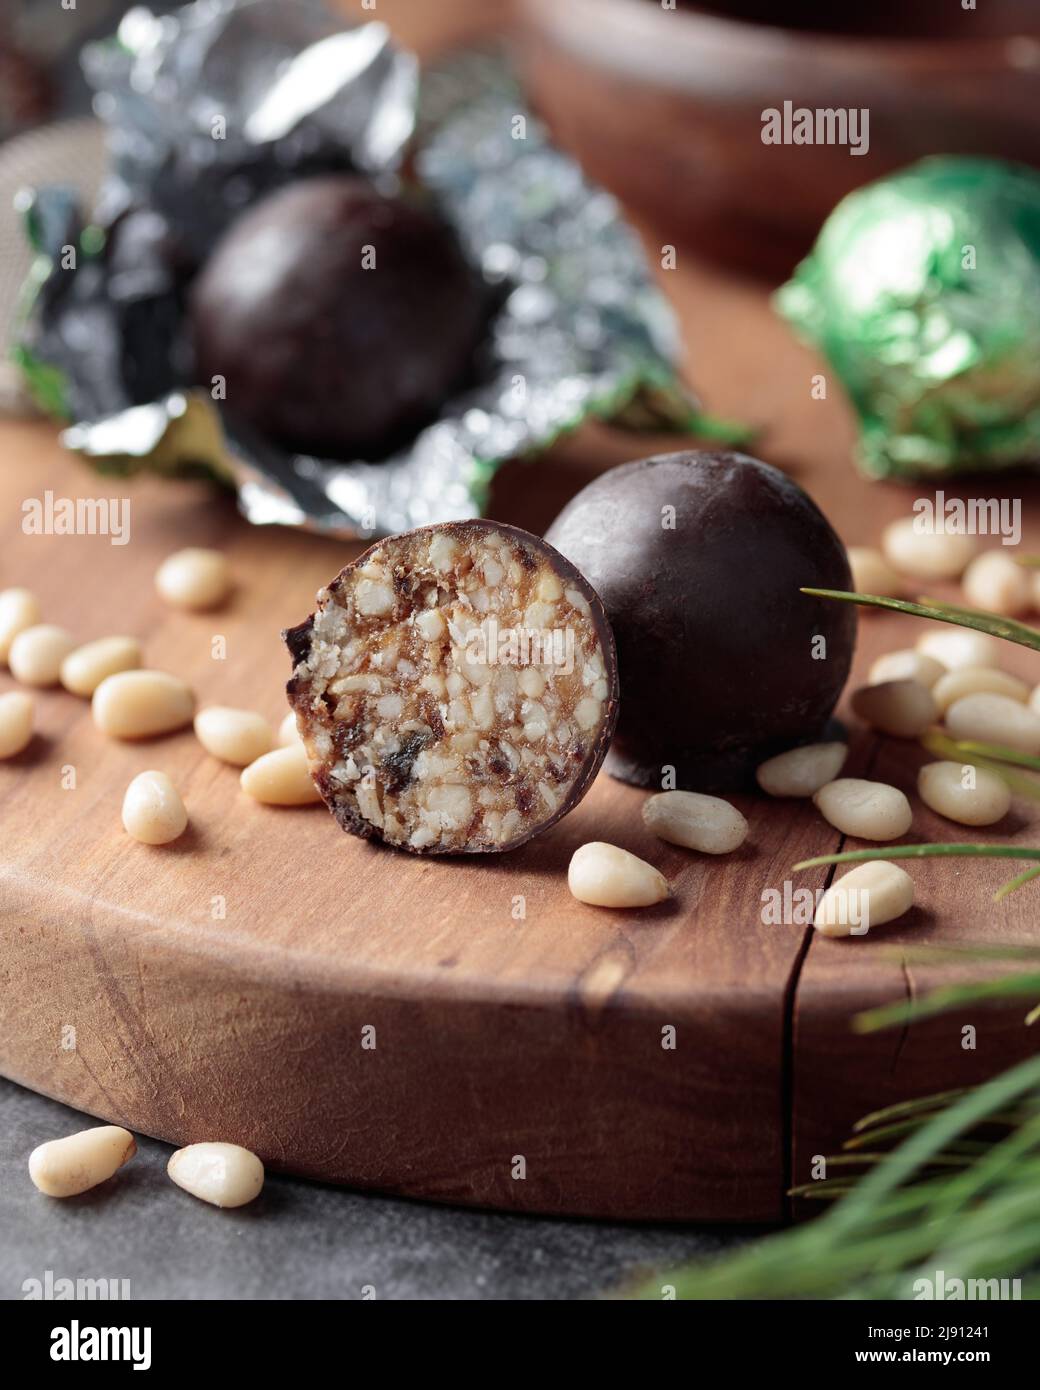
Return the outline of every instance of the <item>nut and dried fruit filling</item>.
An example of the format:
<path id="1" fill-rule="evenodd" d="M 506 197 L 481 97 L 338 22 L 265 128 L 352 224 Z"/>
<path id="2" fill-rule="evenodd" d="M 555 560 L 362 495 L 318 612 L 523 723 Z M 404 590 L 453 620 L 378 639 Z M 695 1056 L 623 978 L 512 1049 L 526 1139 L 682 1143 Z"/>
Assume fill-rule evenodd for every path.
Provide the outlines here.
<path id="1" fill-rule="evenodd" d="M 308 649 L 294 671 L 293 700 L 302 720 L 311 768 L 326 800 L 346 829 L 415 850 L 453 851 L 502 848 L 525 838 L 564 808 L 575 784 L 582 781 L 610 714 L 607 660 L 585 595 L 554 568 L 549 556 L 504 531 L 461 526 L 416 533 L 385 542 L 320 593 Z"/>

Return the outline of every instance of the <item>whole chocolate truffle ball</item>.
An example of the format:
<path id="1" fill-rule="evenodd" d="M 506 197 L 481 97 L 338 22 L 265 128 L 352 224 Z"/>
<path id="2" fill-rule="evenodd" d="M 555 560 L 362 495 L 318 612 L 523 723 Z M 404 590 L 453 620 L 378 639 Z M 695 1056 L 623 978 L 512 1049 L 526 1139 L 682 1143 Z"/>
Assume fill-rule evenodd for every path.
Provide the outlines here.
<path id="1" fill-rule="evenodd" d="M 601 596 L 616 637 L 620 688 L 620 716 L 606 768 L 617 778 L 645 787 L 668 785 L 668 769 L 675 768 L 675 786 L 695 790 L 733 790 L 751 784 L 754 767 L 775 753 L 819 737 L 845 684 L 853 654 L 856 620 L 853 607 L 803 595 L 800 586 L 850 589 L 851 579 L 845 548 L 821 512 L 798 485 L 776 469 L 740 454 L 687 452 L 644 459 L 610 470 L 576 495 L 551 526 L 545 538 L 578 567 Z"/>
<path id="2" fill-rule="evenodd" d="M 437 214 L 410 198 L 383 196 L 364 178 L 336 175 L 294 182 L 265 198 L 234 221 L 191 286 L 190 309 L 198 380 L 206 385 L 217 375 L 226 381 L 226 407 L 231 415 L 290 449 L 338 458 L 378 458 L 412 437 L 469 375 L 487 313 L 482 284 L 465 258 L 454 232 Z"/>

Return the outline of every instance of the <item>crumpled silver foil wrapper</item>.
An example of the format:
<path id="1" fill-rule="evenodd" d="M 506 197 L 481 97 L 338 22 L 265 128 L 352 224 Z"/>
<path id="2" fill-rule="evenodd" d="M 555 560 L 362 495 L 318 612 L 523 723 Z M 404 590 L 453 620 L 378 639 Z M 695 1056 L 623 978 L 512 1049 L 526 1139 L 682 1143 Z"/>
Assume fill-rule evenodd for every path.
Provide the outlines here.
<path id="1" fill-rule="evenodd" d="M 497 54 L 467 53 L 424 75 L 419 95 L 413 57 L 396 50 L 379 22 L 348 29 L 305 0 L 200 0 L 169 17 L 131 10 L 119 30 L 119 42 L 89 48 L 83 62 L 112 135 L 112 170 L 97 213 L 102 226 L 142 206 L 198 261 L 237 210 L 284 179 L 334 167 L 359 169 L 392 181 L 414 131 L 415 170 L 502 301 L 490 328 L 491 370 L 471 389 L 445 403 L 439 418 L 386 462 L 338 461 L 291 454 L 270 442 L 221 427 L 210 395 L 173 378 L 166 389 L 134 399 L 96 363 L 126 361 L 141 330 L 140 295 L 176 337 L 161 269 L 130 287 L 133 314 L 116 315 L 107 352 L 98 345 L 106 301 L 127 291 L 100 272 L 71 306 L 44 272 L 21 358 L 38 395 L 75 416 L 64 441 L 108 471 L 207 469 L 235 486 L 246 518 L 363 538 L 482 513 L 491 476 L 504 461 L 539 450 L 592 416 L 629 426 L 725 433 L 704 419 L 675 374 L 680 345 L 670 309 L 650 278 L 640 246 L 611 196 L 587 183 L 575 162 L 555 149 L 525 106 L 504 61 Z M 28 209 L 31 232 L 44 258 L 77 232 L 75 209 L 41 193 Z M 223 118 L 228 138 L 212 139 L 213 121 Z M 78 230 L 89 255 L 89 225 Z"/>
<path id="2" fill-rule="evenodd" d="M 161 209 L 173 206 L 180 214 L 178 226 L 203 257 L 208 251 L 215 228 L 206 199 L 214 199 L 219 224 L 279 180 L 280 170 L 307 172 L 336 165 L 374 174 L 398 167 L 414 127 L 419 72 L 414 56 L 394 47 L 387 26 L 375 22 L 351 28 L 310 0 L 198 0 L 171 15 L 156 16 L 143 7 L 128 11 L 114 40 L 86 46 L 82 56 L 83 73 L 95 91 L 95 110 L 108 127 L 112 173 L 102 199 L 101 211 L 136 198 Z"/>

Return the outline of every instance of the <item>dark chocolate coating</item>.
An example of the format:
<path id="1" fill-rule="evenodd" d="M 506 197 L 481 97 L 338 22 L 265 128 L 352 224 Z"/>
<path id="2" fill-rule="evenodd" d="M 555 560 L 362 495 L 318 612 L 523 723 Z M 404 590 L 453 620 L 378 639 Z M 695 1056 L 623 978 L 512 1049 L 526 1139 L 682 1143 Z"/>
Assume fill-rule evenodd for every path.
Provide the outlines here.
<path id="1" fill-rule="evenodd" d="M 432 211 L 410 198 L 381 196 L 367 180 L 353 176 L 325 176 L 292 183 L 262 200 L 233 223 L 192 285 L 189 298 L 197 380 L 208 385 L 215 375 L 226 378 L 228 414 L 290 449 L 341 459 L 380 458 L 434 418 L 447 397 L 469 377 L 488 311 L 484 286 L 465 258 L 453 229 Z"/>
<path id="2" fill-rule="evenodd" d="M 768 756 L 819 737 L 846 682 L 854 650 L 856 619 L 853 607 L 800 594 L 800 586 L 850 589 L 851 577 L 844 546 L 822 513 L 798 485 L 775 468 L 740 454 L 688 452 L 653 457 L 616 468 L 591 483 L 568 504 L 547 532 L 547 539 L 580 568 L 603 600 L 616 637 L 622 706 L 606 770 L 623 781 L 660 789 L 668 767 L 675 767 L 675 786 L 693 791 L 734 790 L 753 784 L 753 769 Z M 826 659 L 813 659 L 813 641 L 825 638 Z M 674 530 L 662 524 L 666 508 L 675 508 Z"/>
<path id="3" fill-rule="evenodd" d="M 565 588 L 575 588 L 589 604 L 589 617 L 603 655 L 608 688 L 602 725 L 584 757 L 581 770 L 557 809 L 546 814 L 513 839 L 498 846 L 469 846 L 464 852 L 494 853 L 517 848 L 558 822 L 581 802 L 602 766 L 614 735 L 619 707 L 619 678 L 615 636 L 599 595 L 576 566 L 544 540 L 518 527 L 503 523 L 475 519 L 419 528 L 375 543 L 349 564 L 325 587 L 326 592 L 333 591 L 338 582 L 354 570 L 362 569 L 374 552 L 389 543 L 444 531 L 464 541 L 475 533 L 491 531 L 508 536 L 521 546 L 521 557 L 527 550 L 546 560 Z M 298 725 L 306 732 L 312 718 L 309 683 L 296 675 L 296 668 L 310 653 L 315 613 L 301 623 L 281 632 L 292 662 L 293 673 L 286 685 L 287 700 L 297 717 Z M 332 782 L 327 767 L 311 765 L 311 771 L 316 787 L 341 828 L 349 834 L 377 842 L 384 842 L 380 829 L 360 815 L 337 793 L 342 789 Z M 394 847 L 410 853 L 429 854 L 452 853 L 436 846 L 419 849 L 405 843 Z"/>

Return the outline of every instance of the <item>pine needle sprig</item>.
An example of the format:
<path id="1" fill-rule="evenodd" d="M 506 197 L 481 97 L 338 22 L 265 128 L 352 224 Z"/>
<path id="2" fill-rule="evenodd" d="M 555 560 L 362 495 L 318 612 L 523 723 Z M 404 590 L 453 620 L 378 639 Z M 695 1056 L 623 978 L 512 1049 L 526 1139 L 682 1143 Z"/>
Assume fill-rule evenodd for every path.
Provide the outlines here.
<path id="1" fill-rule="evenodd" d="M 646 1282 L 635 1296 L 657 1300 L 666 1286 L 683 1299 L 828 1298 L 911 1298 L 916 1278 L 933 1278 L 940 1268 L 949 1279 L 1013 1278 L 1040 1265 L 1040 1060 L 1037 1055 L 982 1085 L 910 1103 L 865 1118 L 861 1125 L 877 1131 L 893 1113 L 916 1114 L 921 1124 L 892 1150 L 855 1155 L 865 1172 L 858 1179 L 848 1174 L 847 1154 L 828 1161 L 840 1174 L 794 1189 L 799 1194 L 834 1202 L 818 1219 L 769 1237 L 731 1255 L 705 1260 Z M 973 1139 L 978 1150 L 974 1158 L 966 1157 L 957 1146 Z"/>
<path id="2" fill-rule="evenodd" d="M 965 608 L 935 600 L 915 602 L 881 596 L 860 594 L 853 592 L 810 587 L 802 587 L 800 592 L 812 596 L 864 606 L 875 607 L 969 628 L 1040 651 L 1040 631 L 1014 620 L 978 610 Z"/>

